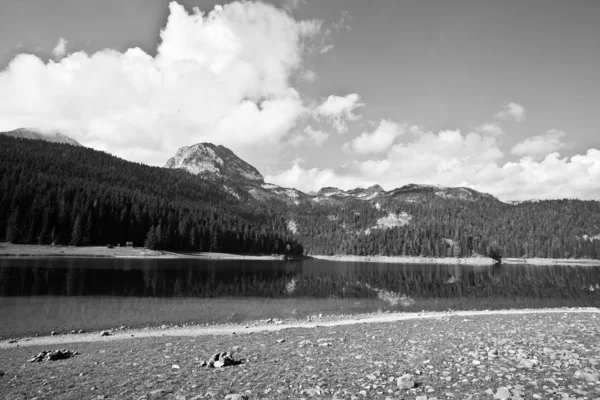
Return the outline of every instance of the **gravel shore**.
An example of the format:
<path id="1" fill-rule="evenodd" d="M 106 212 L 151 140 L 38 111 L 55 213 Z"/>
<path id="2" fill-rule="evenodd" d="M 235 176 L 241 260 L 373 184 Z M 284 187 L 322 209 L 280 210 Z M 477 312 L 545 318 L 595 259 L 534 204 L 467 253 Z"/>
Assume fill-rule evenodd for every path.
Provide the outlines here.
<path id="1" fill-rule="evenodd" d="M 600 309 L 556 309 L 552 310 L 509 310 L 500 312 L 430 313 L 398 319 L 393 315 L 374 316 L 361 320 L 316 321 L 311 325 L 292 327 L 276 321 L 236 331 L 223 330 L 194 335 L 184 328 L 155 330 L 155 335 L 137 338 L 138 332 L 123 331 L 122 336 L 134 336 L 134 340 L 118 340 L 116 331 L 105 336 L 95 333 L 97 341 L 81 342 L 72 334 L 69 342 L 31 342 L 25 346 L 4 347 L 0 352 L 0 392 L 8 399 L 179 399 L 288 399 L 311 398 L 342 399 L 593 399 L 600 399 Z M 58 348 L 59 343 L 61 348 L 79 353 L 66 360 L 32 363 L 26 361 L 42 351 Z M 204 368 L 202 362 L 218 352 L 230 352 L 241 364 L 218 368 Z"/>

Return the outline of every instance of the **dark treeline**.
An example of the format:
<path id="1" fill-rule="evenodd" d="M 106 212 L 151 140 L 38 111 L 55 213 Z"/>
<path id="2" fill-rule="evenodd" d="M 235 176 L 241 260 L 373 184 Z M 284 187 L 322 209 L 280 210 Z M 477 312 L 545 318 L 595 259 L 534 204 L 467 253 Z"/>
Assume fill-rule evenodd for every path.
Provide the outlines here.
<path id="1" fill-rule="evenodd" d="M 125 161 L 105 153 L 81 147 L 0 136 L 0 241 L 35 244 L 98 245 L 133 243 L 137 246 L 170 250 L 251 253 L 334 254 L 449 257 L 484 255 L 503 257 L 600 258 L 600 240 L 585 240 L 583 235 L 594 236 L 600 234 L 600 201 L 560 200 L 521 203 L 517 205 L 503 203 L 492 197 L 483 196 L 477 201 L 458 200 L 425 193 L 420 201 L 411 202 L 392 197 L 380 198 L 378 208 L 371 202 L 352 199 L 334 203 L 305 201 L 298 206 L 274 199 L 259 201 L 248 195 L 240 201 L 225 191 L 222 183 L 192 175 L 184 171 L 153 167 Z M 377 220 L 391 214 L 409 214 L 408 225 L 376 230 Z M 249 190 L 239 183 L 227 182 L 241 195 Z M 298 233 L 290 232 L 287 224 L 295 221 Z"/>
<path id="2" fill-rule="evenodd" d="M 0 136 L 0 241 L 31 244 L 92 245 L 124 245 L 128 242 L 151 248 L 179 250 L 246 253 L 302 253 L 302 246 L 287 232 L 285 220 L 259 203 L 241 203 L 226 193 L 215 183 L 203 180 L 186 172 L 148 166 L 123 160 L 105 153 L 81 147 Z"/>
<path id="3" fill-rule="evenodd" d="M 498 255 L 505 257 L 582 258 L 600 259 L 600 240 L 585 240 L 584 235 L 592 236 L 600 233 L 600 201 L 560 200 L 530 202 L 514 205 L 503 203 L 495 199 L 468 201 L 443 198 L 430 194 L 422 202 L 408 202 L 391 199 L 381 200 L 379 210 L 370 203 L 358 200 L 347 203 L 341 208 L 335 205 L 325 206 L 321 204 L 307 207 L 293 216 L 300 228 L 299 237 L 307 252 L 312 254 L 397 255 L 440 257 L 461 257 L 477 255 Z M 404 212 L 411 217 L 407 225 L 384 229 L 373 229 L 378 219 L 386 217 L 390 213 L 400 214 Z"/>

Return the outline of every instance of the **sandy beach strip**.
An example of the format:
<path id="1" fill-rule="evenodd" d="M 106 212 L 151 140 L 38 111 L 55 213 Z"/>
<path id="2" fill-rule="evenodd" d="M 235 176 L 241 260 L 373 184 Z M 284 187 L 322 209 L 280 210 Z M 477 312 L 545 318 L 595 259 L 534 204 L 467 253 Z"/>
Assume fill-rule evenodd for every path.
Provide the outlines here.
<path id="1" fill-rule="evenodd" d="M 385 323 L 410 320 L 497 315 L 556 314 L 582 313 L 593 314 L 600 314 L 600 308 L 588 307 L 574 308 L 518 309 L 496 310 L 484 310 L 410 313 L 386 313 L 337 316 L 330 316 L 308 320 L 295 320 L 283 321 L 273 320 L 269 322 L 260 321 L 256 323 L 248 322 L 241 324 L 189 326 L 177 327 L 114 330 L 110 331 L 108 336 L 102 336 L 100 332 L 89 332 L 78 334 L 64 334 L 52 336 L 40 336 L 6 340 L 0 341 L 0 349 L 7 349 L 17 347 L 45 345 L 51 346 L 83 342 L 98 342 L 115 341 L 142 338 L 170 336 L 177 337 L 193 337 L 211 335 L 224 335 L 247 334 L 260 332 L 279 331 L 286 329 L 330 327 L 363 324 Z"/>

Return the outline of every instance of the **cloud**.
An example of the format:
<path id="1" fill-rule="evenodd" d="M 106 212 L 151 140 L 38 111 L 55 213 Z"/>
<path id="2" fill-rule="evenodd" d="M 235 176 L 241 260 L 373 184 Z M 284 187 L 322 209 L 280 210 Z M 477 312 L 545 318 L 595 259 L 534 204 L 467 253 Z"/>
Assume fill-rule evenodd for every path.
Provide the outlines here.
<path id="1" fill-rule="evenodd" d="M 321 169 L 317 168 L 305 169 L 300 166 L 299 160 L 296 160 L 290 168 L 274 175 L 268 175 L 265 177 L 265 181 L 274 183 L 284 187 L 291 187 L 298 188 L 306 192 L 315 192 L 324 187 L 334 185 L 339 183 L 340 177 L 335 174 L 333 170 L 329 169 Z"/>
<path id="2" fill-rule="evenodd" d="M 454 186 L 468 184 L 468 179 L 474 171 L 483 170 L 489 163 L 502 158 L 502 152 L 497 148 L 496 138 L 473 133 L 463 134 L 459 131 L 422 132 L 413 128 L 414 141 L 396 144 L 391 147 L 384 158 L 378 160 L 354 161 L 348 166 L 343 168 L 322 170 L 316 169 L 304 170 L 299 164 L 294 164 L 291 169 L 267 177 L 266 179 L 278 184 L 296 187 L 302 190 L 315 190 L 316 182 L 321 182 L 344 189 L 350 189 L 361 186 L 365 187 L 377 183 L 389 189 L 398 187 L 410 183 L 436 183 Z M 384 127 L 390 122 L 386 120 Z"/>
<path id="3" fill-rule="evenodd" d="M 287 170 L 265 177 L 268 181 L 309 191 L 316 191 L 325 186 L 335 186 L 345 189 L 368 186 L 377 183 L 389 190 L 410 183 L 439 184 L 446 186 L 466 186 L 486 193 L 490 193 L 505 201 L 512 200 L 568 198 L 600 199 L 600 150 L 590 149 L 584 154 L 579 154 L 572 157 L 561 157 L 558 152 L 549 153 L 539 162 L 528 155 L 515 162 L 503 162 L 504 156 L 494 136 L 473 132 L 463 133 L 456 130 L 443 130 L 436 133 L 415 130 L 413 135 L 404 135 L 407 141 L 393 145 L 383 158 L 363 161 L 353 161 L 345 166 L 333 169 L 304 168 L 296 163 Z"/>
<path id="4" fill-rule="evenodd" d="M 324 54 L 332 50 L 335 46 L 332 44 L 329 44 L 325 45 L 318 51 L 322 54 Z"/>
<path id="5" fill-rule="evenodd" d="M 557 130 L 550 130 L 542 135 L 530 137 L 518 143 L 511 148 L 511 153 L 518 156 L 530 156 L 536 158 L 541 157 L 557 151 L 567 146 L 561 139 L 567 134 L 563 131 Z"/>
<path id="6" fill-rule="evenodd" d="M 502 129 L 499 125 L 492 123 L 486 123 L 481 125 L 475 129 L 479 132 L 486 133 L 495 136 L 499 136 L 503 134 L 504 133 Z"/>
<path id="7" fill-rule="evenodd" d="M 320 115 L 332 117 L 333 116 L 339 116 L 343 115 L 349 119 L 357 119 L 358 117 L 353 114 L 353 110 L 363 105 L 359 103 L 360 97 L 358 94 L 354 93 L 344 96 L 330 95 L 322 104 L 318 106 L 317 111 Z"/>
<path id="8" fill-rule="evenodd" d="M 503 106 L 503 110 L 496 114 L 496 118 L 503 120 L 512 120 L 517 122 L 521 122 L 525 120 L 526 116 L 525 108 L 521 105 L 517 103 L 511 102 Z"/>
<path id="9" fill-rule="evenodd" d="M 309 3 L 305 0 L 283 0 L 282 4 L 283 8 L 287 10 L 288 12 L 292 12 L 297 10 L 301 7 L 306 5 Z"/>
<path id="10" fill-rule="evenodd" d="M 561 158 L 559 153 L 550 153 L 543 160 L 536 162 L 530 157 L 525 157 L 517 162 L 507 163 L 499 167 L 498 178 L 494 186 L 494 193 L 504 199 L 513 200 L 575 198 L 596 200 L 600 198 L 600 151 L 596 149 L 590 149 L 584 154 Z"/>
<path id="11" fill-rule="evenodd" d="M 360 172 L 361 176 L 365 177 L 369 179 L 373 178 L 377 178 L 388 171 L 393 163 L 387 159 L 383 159 L 379 160 L 369 160 L 361 162 L 355 161 L 353 166 Z"/>
<path id="12" fill-rule="evenodd" d="M 365 132 L 351 141 L 344 144 L 343 149 L 348 152 L 358 154 L 379 153 L 387 150 L 400 135 L 404 134 L 406 127 L 388 120 L 382 119 L 378 127 L 372 133 Z"/>
<path id="13" fill-rule="evenodd" d="M 300 76 L 303 80 L 310 83 L 314 82 L 317 78 L 317 74 L 313 71 L 309 69 L 306 69 Z"/>
<path id="14" fill-rule="evenodd" d="M 351 30 L 351 26 L 350 26 L 348 21 L 352 20 L 352 18 L 349 12 L 345 10 L 341 10 L 341 16 L 339 20 L 333 24 L 333 26 L 336 30 L 340 30 L 345 29 L 346 31 L 350 31 Z"/>
<path id="15" fill-rule="evenodd" d="M 338 133 L 343 133 L 347 132 L 347 120 L 353 121 L 358 119 L 361 117 L 353 113 L 355 109 L 365 106 L 360 101 L 360 95 L 353 93 L 345 96 L 331 95 L 321 104 L 315 108 L 315 112 L 317 116 L 325 117 L 334 127 Z"/>
<path id="16" fill-rule="evenodd" d="M 297 146 L 306 142 L 310 142 L 315 144 L 317 146 L 321 146 L 328 139 L 329 135 L 321 130 L 314 130 L 310 125 L 305 127 L 302 133 L 295 136 L 289 142 L 295 146 Z"/>
<path id="17" fill-rule="evenodd" d="M 121 52 L 108 49 L 92 54 L 73 52 L 59 61 L 44 62 L 32 54 L 19 54 L 0 74 L 0 131 L 24 127 L 45 130 L 58 130 L 83 144 L 107 151 L 129 160 L 162 165 L 179 147 L 202 141 L 209 141 L 227 146 L 259 167 L 273 158 L 264 155 L 276 154 L 283 138 L 309 110 L 300 95 L 290 83 L 292 76 L 303 70 L 302 61 L 305 44 L 312 42 L 322 26 L 319 21 L 298 21 L 282 10 L 261 2 L 233 2 L 204 13 L 197 9 L 190 12 L 176 2 L 170 2 L 167 23 L 161 31 L 156 57 L 136 48 Z"/>
<path id="18" fill-rule="evenodd" d="M 66 53 L 66 47 L 68 43 L 68 41 L 61 37 L 58 42 L 54 49 L 52 50 L 52 54 L 58 59 L 62 58 Z"/>

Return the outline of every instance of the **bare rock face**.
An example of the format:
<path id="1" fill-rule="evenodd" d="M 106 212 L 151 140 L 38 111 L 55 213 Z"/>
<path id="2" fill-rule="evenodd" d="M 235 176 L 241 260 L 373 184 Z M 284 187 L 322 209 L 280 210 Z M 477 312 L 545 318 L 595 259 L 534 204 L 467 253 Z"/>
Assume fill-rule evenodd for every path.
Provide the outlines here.
<path id="1" fill-rule="evenodd" d="M 209 143 L 199 143 L 191 146 L 180 148 L 175 155 L 167 161 L 166 168 L 183 169 L 193 174 L 219 179 L 225 179 L 237 181 L 249 181 L 259 183 L 264 183 L 264 178 L 256 168 L 242 160 L 226 147 Z"/>

